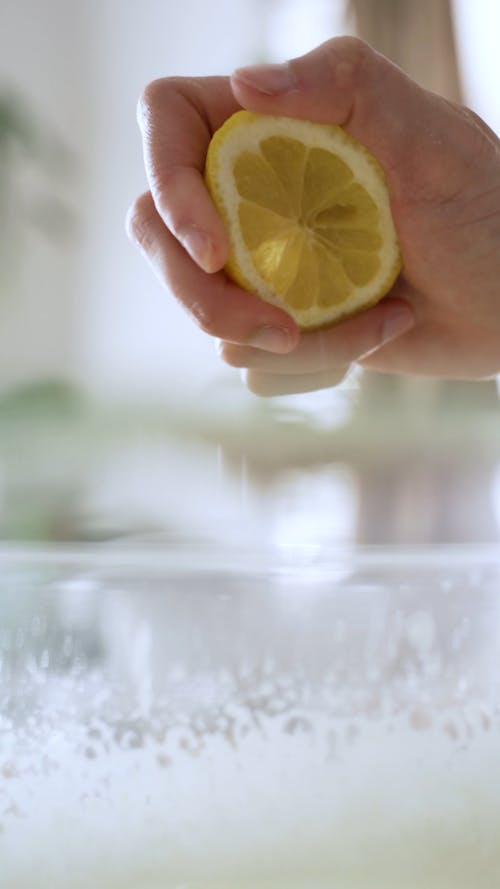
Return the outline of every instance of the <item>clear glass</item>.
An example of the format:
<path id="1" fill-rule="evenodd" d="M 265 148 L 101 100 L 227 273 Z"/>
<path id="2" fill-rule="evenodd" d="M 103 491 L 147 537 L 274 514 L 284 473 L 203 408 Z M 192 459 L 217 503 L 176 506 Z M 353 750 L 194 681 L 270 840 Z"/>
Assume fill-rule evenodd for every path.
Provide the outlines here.
<path id="1" fill-rule="evenodd" d="M 323 550 L 312 546 L 253 551 L 206 547 L 93 548 L 0 549 L 0 887 L 8 889 L 396 889 L 498 889 L 500 878 L 500 553 L 497 547 Z"/>

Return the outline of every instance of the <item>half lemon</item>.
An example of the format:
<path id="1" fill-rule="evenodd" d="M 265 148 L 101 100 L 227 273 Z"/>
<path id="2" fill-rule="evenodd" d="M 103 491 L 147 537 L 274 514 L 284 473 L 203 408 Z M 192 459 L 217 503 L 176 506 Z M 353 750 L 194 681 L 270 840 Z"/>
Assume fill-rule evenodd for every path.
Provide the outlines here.
<path id="1" fill-rule="evenodd" d="M 400 251 L 392 218 L 384 172 L 375 158 L 339 126 L 318 124 L 284 117 L 258 115 L 241 110 L 229 118 L 211 139 L 206 160 L 205 180 L 213 200 L 226 226 L 230 241 L 230 255 L 226 268 L 228 275 L 242 287 L 287 311 L 303 330 L 329 324 L 376 303 L 389 291 L 401 269 Z"/>

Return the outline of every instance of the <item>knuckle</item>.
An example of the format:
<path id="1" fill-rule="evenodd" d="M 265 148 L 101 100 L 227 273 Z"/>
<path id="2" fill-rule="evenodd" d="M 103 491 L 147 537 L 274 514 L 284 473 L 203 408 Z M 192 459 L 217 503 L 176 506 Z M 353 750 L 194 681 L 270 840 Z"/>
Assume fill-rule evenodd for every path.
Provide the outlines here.
<path id="1" fill-rule="evenodd" d="M 489 154 L 493 151 L 494 156 L 498 155 L 499 141 L 497 136 L 484 120 L 472 109 L 468 107 L 463 107 L 460 109 L 466 124 L 468 126 L 473 144 L 473 148 L 481 155 Z"/>
<path id="2" fill-rule="evenodd" d="M 334 37 L 326 42 L 323 48 L 327 64 L 338 85 L 344 87 L 355 86 L 358 82 L 360 77 L 373 53 L 369 45 L 360 38 L 353 36 Z"/>
<path id="3" fill-rule="evenodd" d="M 190 306 L 190 312 L 198 325 L 202 331 L 211 336 L 220 336 L 220 325 L 218 322 L 217 316 L 211 307 L 198 301 L 194 301 Z"/>
<path id="4" fill-rule="evenodd" d="M 179 164 L 174 164 L 161 171 L 161 180 L 159 176 L 156 184 L 158 191 L 164 194 L 182 189 L 183 182 L 183 178 L 186 168 Z"/>
<path id="5" fill-rule="evenodd" d="M 126 218 L 126 230 L 130 240 L 146 251 L 150 245 L 151 237 L 150 225 L 151 217 L 151 208 L 152 200 L 149 193 L 145 193 L 135 200 L 129 209 Z"/>
<path id="6" fill-rule="evenodd" d="M 137 121 L 141 129 L 147 129 L 150 124 L 151 118 L 159 104 L 163 100 L 168 80 L 167 78 L 159 78 L 149 83 L 144 89 L 137 103 Z"/>
<path id="7" fill-rule="evenodd" d="M 163 109 L 167 105 L 177 100 L 179 96 L 183 96 L 186 88 L 186 83 L 190 79 L 183 77 L 162 77 L 154 80 L 147 84 L 137 102 L 137 120 L 140 128 L 146 131 L 152 127 L 153 121 L 159 110 Z"/>
<path id="8" fill-rule="evenodd" d="M 325 47 L 338 55 L 340 54 L 347 58 L 357 59 L 364 56 L 369 49 L 369 45 L 364 40 L 359 37 L 351 35 L 333 37 L 326 41 Z"/>
<path id="9" fill-rule="evenodd" d="M 268 378 L 264 374 L 250 370 L 242 370 L 240 374 L 241 379 L 248 391 L 252 394 L 262 398 L 271 397 L 275 394 L 278 394 L 274 389 Z"/>
<path id="10" fill-rule="evenodd" d="M 219 354 L 221 359 L 229 366 L 235 368 L 244 368 L 248 366 L 248 363 L 238 347 L 231 343 L 223 342 L 219 348 Z"/>
<path id="11" fill-rule="evenodd" d="M 153 169 L 149 170 L 149 178 L 152 190 L 155 195 L 156 204 L 171 231 L 179 236 L 182 231 L 190 226 L 189 216 L 188 189 L 188 180 L 185 174 L 187 169 L 180 165 L 171 165 L 157 170 Z"/>

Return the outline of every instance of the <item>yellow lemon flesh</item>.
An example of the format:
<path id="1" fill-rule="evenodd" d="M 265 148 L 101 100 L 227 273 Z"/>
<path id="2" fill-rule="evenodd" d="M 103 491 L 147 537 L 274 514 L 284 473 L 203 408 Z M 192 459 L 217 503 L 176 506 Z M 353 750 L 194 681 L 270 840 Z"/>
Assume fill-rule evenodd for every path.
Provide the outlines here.
<path id="1" fill-rule="evenodd" d="M 335 125 L 323 125 L 283 117 L 265 116 L 242 111 L 231 116 L 214 135 L 208 149 L 205 174 L 207 186 L 229 234 L 231 251 L 226 271 L 240 286 L 287 311 L 302 329 L 319 327 L 341 319 L 377 302 L 389 291 L 401 268 L 400 254 L 383 171 L 376 159 L 360 144 Z"/>

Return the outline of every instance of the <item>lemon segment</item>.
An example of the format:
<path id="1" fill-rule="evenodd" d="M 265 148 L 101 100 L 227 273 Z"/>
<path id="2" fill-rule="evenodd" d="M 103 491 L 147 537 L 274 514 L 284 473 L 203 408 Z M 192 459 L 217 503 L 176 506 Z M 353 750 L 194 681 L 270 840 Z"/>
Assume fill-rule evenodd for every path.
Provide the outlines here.
<path id="1" fill-rule="evenodd" d="M 401 268 L 400 254 L 383 170 L 366 148 L 351 138 L 339 126 L 318 124 L 281 117 L 263 116 L 240 110 L 214 134 L 208 150 L 205 174 L 207 186 L 228 231 L 231 250 L 226 272 L 241 286 L 287 311 L 302 329 L 319 327 L 341 319 L 377 302 L 389 291 Z"/>

